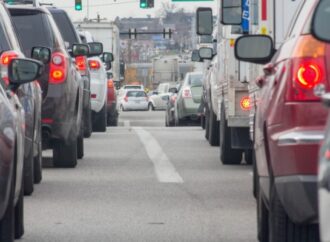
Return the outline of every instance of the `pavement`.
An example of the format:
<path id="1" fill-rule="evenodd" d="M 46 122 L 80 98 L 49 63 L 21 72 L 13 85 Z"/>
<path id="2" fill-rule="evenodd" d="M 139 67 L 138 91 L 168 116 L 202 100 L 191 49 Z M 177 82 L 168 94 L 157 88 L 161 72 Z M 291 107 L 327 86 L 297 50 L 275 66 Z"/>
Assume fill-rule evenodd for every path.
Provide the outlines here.
<path id="1" fill-rule="evenodd" d="M 252 194 L 252 186 L 251 167 L 246 165 L 234 166 L 223 166 L 219 160 L 219 147 L 210 147 L 204 136 L 204 131 L 199 127 L 165 127 L 165 116 L 163 111 L 148 112 L 121 112 L 118 127 L 109 127 L 106 133 L 93 133 L 92 137 L 85 140 L 85 156 L 74 169 L 53 168 L 50 151 L 44 152 L 43 182 L 36 186 L 33 195 L 25 198 L 25 234 L 21 242 L 130 242 L 205 242 L 256 242 L 256 204 Z"/>

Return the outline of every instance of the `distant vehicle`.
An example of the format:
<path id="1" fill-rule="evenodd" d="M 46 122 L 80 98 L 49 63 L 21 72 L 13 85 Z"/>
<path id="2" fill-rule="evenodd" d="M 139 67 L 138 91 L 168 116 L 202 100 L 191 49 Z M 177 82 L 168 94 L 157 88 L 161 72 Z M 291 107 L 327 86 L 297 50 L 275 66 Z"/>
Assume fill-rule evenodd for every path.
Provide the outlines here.
<path id="1" fill-rule="evenodd" d="M 117 106 L 117 96 L 116 92 L 115 85 L 114 81 L 112 79 L 108 79 L 108 83 L 107 85 L 108 89 L 107 96 L 107 125 L 110 126 L 117 126 L 118 124 L 118 115 L 119 117 Z"/>
<path id="2" fill-rule="evenodd" d="M 8 82 L 11 94 L 6 93 L 7 86 L 4 79 L 0 78 L 0 198 L 0 242 L 11 242 L 22 237 L 24 233 L 24 188 L 23 190 L 24 182 L 23 174 L 24 158 L 24 149 L 25 123 L 24 110 L 16 95 L 20 85 L 36 80 L 40 75 L 42 64 L 34 60 L 22 59 L 15 58 L 10 61 L 9 65 Z M 0 4 L 0 9 L 5 10 L 2 4 Z M 0 18 L 3 21 L 2 15 Z"/>
<path id="3" fill-rule="evenodd" d="M 73 59 L 76 63 L 77 68 L 81 76 L 84 86 L 83 91 L 83 112 L 84 132 L 84 136 L 88 138 L 92 133 L 92 122 L 91 99 L 90 68 L 88 68 L 88 61 L 86 56 L 78 56 Z M 66 11 L 62 9 L 60 9 L 53 7 L 48 8 L 48 9 L 52 15 L 59 29 L 64 40 L 67 44 L 68 49 L 72 54 L 72 48 L 73 44 L 83 43 L 80 38 L 69 17 Z"/>
<path id="4" fill-rule="evenodd" d="M 55 167 L 75 167 L 77 163 L 77 158 L 83 156 L 84 147 L 83 140 L 83 126 L 82 122 L 83 96 L 83 83 L 80 74 L 76 69 L 76 66 L 66 48 L 64 41 L 56 24 L 49 11 L 43 7 L 33 7 L 30 5 L 16 5 L 8 7 L 12 17 L 22 48 L 26 56 L 42 60 L 44 58 L 41 47 L 33 48 L 35 46 L 42 46 L 51 49 L 51 62 L 45 65 L 45 73 L 38 79 L 42 90 L 43 105 L 42 106 L 42 137 L 43 149 L 53 148 L 53 162 Z"/>
<path id="5" fill-rule="evenodd" d="M 161 58 L 157 58 L 153 59 L 152 64 L 152 70 L 153 70 L 152 74 L 152 78 L 154 87 L 157 87 L 160 83 L 169 82 L 175 82 L 179 81 L 180 76 L 179 71 L 179 67 L 178 58 L 172 57 L 159 57 Z"/>
<path id="6" fill-rule="evenodd" d="M 122 111 L 126 111 L 131 110 L 131 111 L 136 110 L 148 110 L 148 98 L 146 94 L 143 90 L 126 90 L 123 98 L 121 99 L 120 104 L 120 108 Z"/>
<path id="7" fill-rule="evenodd" d="M 177 91 L 176 87 L 177 85 L 177 83 L 160 83 L 157 89 L 157 94 L 153 95 L 149 97 L 149 102 L 148 106 L 149 110 L 165 110 L 167 106 L 168 98 L 171 94 Z"/>
<path id="8" fill-rule="evenodd" d="M 202 80 L 203 74 L 200 72 L 191 72 L 186 74 L 186 75 L 181 88 L 177 96 L 175 103 L 174 109 L 175 121 L 175 125 L 178 126 L 188 123 L 188 121 L 197 121 L 201 119 L 198 115 L 198 111 L 200 104 L 202 96 Z"/>
<path id="9" fill-rule="evenodd" d="M 246 35 L 237 39 L 235 46 L 235 55 L 239 60 L 259 64 L 264 64 L 264 75 L 256 80 L 260 90 L 260 96 L 257 105 L 254 126 L 254 143 L 256 167 L 258 233 L 260 241 L 286 241 L 297 241 L 302 242 L 319 241 L 317 185 L 317 172 L 319 144 L 323 141 L 325 121 L 328 113 L 321 103 L 320 96 L 324 90 L 329 90 L 329 83 L 327 77 L 329 73 L 327 66 L 329 44 L 318 41 L 311 34 L 311 17 L 319 0 L 307 0 L 300 3 L 284 43 L 276 51 L 274 42 L 270 36 L 264 35 Z"/>
<path id="10" fill-rule="evenodd" d="M 168 100 L 165 113 L 165 125 L 166 127 L 170 127 L 175 125 L 175 109 L 174 111 L 175 103 L 177 98 L 178 92 L 179 92 L 182 85 L 182 83 L 178 83 L 176 86 L 176 90 L 175 90 L 169 94 Z"/>

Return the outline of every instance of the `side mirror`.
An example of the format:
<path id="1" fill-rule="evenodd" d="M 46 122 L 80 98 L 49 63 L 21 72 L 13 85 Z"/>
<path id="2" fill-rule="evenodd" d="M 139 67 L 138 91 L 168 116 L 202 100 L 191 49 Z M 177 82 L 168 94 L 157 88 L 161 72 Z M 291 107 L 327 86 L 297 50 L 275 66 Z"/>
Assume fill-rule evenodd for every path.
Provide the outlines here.
<path id="1" fill-rule="evenodd" d="M 108 63 L 110 63 L 114 61 L 114 57 L 112 53 L 110 52 L 104 52 L 102 56 L 102 58 L 103 62 Z"/>
<path id="2" fill-rule="evenodd" d="M 196 30 L 197 35 L 212 35 L 213 29 L 213 20 L 212 9 L 210 8 L 201 7 L 197 9 L 196 14 L 197 15 L 196 18 L 197 23 L 196 26 L 197 29 Z"/>
<path id="3" fill-rule="evenodd" d="M 199 55 L 199 50 L 196 49 L 192 51 L 191 61 L 196 62 L 202 62 L 202 61 Z"/>
<path id="4" fill-rule="evenodd" d="M 162 95 L 162 100 L 167 101 L 169 101 L 169 96 L 168 95 L 164 95 L 163 97 Z"/>
<path id="5" fill-rule="evenodd" d="M 242 0 L 221 0 L 221 23 L 224 25 L 241 25 L 242 23 L 242 15 L 243 11 Z"/>
<path id="6" fill-rule="evenodd" d="M 10 84 L 14 89 L 18 87 L 19 85 L 34 81 L 35 80 L 39 77 L 40 77 L 43 72 L 44 68 L 43 69 L 44 65 L 40 62 L 32 59 L 22 58 L 16 58 L 11 61 L 8 68 L 8 73 Z"/>
<path id="7" fill-rule="evenodd" d="M 213 49 L 208 47 L 201 47 L 199 50 L 198 54 L 199 54 L 200 59 L 205 60 L 203 59 L 210 60 L 212 59 L 214 55 L 213 54 Z"/>
<path id="8" fill-rule="evenodd" d="M 89 54 L 89 46 L 85 44 L 73 44 L 72 47 L 72 53 L 73 57 L 80 56 L 88 56 Z"/>
<path id="9" fill-rule="evenodd" d="M 330 1 L 320 1 L 317 6 L 313 15 L 311 31 L 313 36 L 319 40 L 326 42 L 330 42 L 329 19 L 330 21 Z"/>
<path id="10" fill-rule="evenodd" d="M 174 88 L 170 88 L 169 91 L 169 92 L 174 94 L 177 93 L 178 93 L 178 91 L 176 87 L 172 87 Z"/>
<path id="11" fill-rule="evenodd" d="M 265 64 L 270 62 L 275 52 L 274 45 L 271 37 L 264 35 L 249 35 L 245 36 L 242 36 L 237 39 L 235 45 L 235 55 L 236 59 L 241 60 L 239 61 L 249 62 L 257 64 Z"/>
<path id="12" fill-rule="evenodd" d="M 105 61 L 105 68 L 107 71 L 111 69 L 112 67 L 112 66 L 111 62 L 106 63 Z"/>
<path id="13" fill-rule="evenodd" d="M 45 64 L 49 63 L 51 58 L 51 50 L 49 48 L 43 47 L 33 47 L 31 53 L 31 58 L 34 59 L 38 60 Z"/>
<path id="14" fill-rule="evenodd" d="M 92 43 L 88 43 L 89 48 L 90 46 L 89 56 L 100 56 L 103 52 L 103 44 L 99 42 L 90 42 Z"/>

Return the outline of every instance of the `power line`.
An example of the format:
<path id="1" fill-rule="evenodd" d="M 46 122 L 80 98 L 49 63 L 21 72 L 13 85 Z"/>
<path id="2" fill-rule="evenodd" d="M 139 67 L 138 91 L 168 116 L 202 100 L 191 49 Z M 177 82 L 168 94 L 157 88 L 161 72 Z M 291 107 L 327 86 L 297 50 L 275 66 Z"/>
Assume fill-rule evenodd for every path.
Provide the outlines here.
<path id="1" fill-rule="evenodd" d="M 115 5 L 124 4 L 138 3 L 140 1 L 134 0 L 136 1 L 132 1 L 118 2 L 109 3 L 99 4 L 90 4 L 89 7 L 98 7 Z M 61 6 L 61 8 L 73 8 L 74 6 L 75 5 L 72 5 L 68 6 Z"/>

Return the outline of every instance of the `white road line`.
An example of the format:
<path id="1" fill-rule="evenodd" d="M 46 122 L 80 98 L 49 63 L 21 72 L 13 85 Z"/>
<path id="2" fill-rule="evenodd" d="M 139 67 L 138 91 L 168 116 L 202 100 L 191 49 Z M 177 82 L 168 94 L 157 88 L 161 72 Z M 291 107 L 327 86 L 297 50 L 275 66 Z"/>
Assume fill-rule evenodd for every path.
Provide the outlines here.
<path id="1" fill-rule="evenodd" d="M 128 120 L 124 120 L 124 127 L 130 127 L 130 121 Z"/>
<path id="2" fill-rule="evenodd" d="M 179 174 L 167 156 L 163 151 L 157 140 L 147 131 L 140 127 L 134 127 L 134 129 L 143 144 L 150 159 L 153 163 L 155 172 L 159 181 L 163 183 L 184 183 L 183 178 Z"/>

